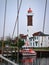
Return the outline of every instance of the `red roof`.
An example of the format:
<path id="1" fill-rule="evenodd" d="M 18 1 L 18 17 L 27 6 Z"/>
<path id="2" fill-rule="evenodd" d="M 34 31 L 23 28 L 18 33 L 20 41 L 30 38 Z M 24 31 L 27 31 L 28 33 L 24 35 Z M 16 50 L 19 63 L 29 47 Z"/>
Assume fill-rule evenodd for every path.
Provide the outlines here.
<path id="1" fill-rule="evenodd" d="M 33 36 L 42 36 L 46 35 L 42 32 L 41 31 L 34 33 Z"/>
<path id="2" fill-rule="evenodd" d="M 27 35 L 21 34 L 20 33 L 20 37 L 24 39 L 28 38 L 27 37 Z"/>
<path id="3" fill-rule="evenodd" d="M 28 13 L 32 13 L 32 9 L 30 8 L 29 7 Z"/>

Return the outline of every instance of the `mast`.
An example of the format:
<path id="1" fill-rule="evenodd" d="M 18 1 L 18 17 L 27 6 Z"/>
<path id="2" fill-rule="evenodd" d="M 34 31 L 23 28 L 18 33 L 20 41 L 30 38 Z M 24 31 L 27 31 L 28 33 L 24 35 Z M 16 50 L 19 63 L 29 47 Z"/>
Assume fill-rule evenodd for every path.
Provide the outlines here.
<path id="1" fill-rule="evenodd" d="M 45 26 L 46 14 L 47 4 L 47 0 L 46 0 L 45 5 L 44 15 L 43 24 L 43 34 L 44 32 Z M 42 48 L 43 39 L 43 35 L 42 38 L 41 46 Z"/>
<path id="2" fill-rule="evenodd" d="M 19 34 L 19 14 L 16 16 L 18 16 L 17 23 L 17 38 Z M 19 6 L 19 0 L 17 0 L 17 12 L 18 14 Z"/>
<path id="3" fill-rule="evenodd" d="M 4 45 L 4 41 L 5 29 L 6 20 L 6 16 L 7 4 L 7 0 L 5 0 L 5 8 L 4 15 L 4 19 L 3 30 L 3 35 L 2 46 L 2 56 L 3 54 Z"/>
<path id="4" fill-rule="evenodd" d="M 19 0 L 17 0 L 17 15 L 18 13 L 17 18 L 18 16 L 17 23 L 17 38 L 19 34 L 19 13 L 18 15 L 19 11 Z M 17 55 L 17 63 L 19 63 L 19 48 L 16 50 L 18 50 Z M 17 43 L 17 45 L 18 45 L 18 44 Z"/>
<path id="5" fill-rule="evenodd" d="M 19 0 L 17 0 L 17 37 L 19 37 L 19 14 L 22 2 L 22 0 L 20 2 L 20 3 L 19 5 Z M 18 50 L 17 57 L 17 63 L 19 63 L 19 48 L 16 50 Z M 19 40 L 19 38 L 17 39 Z M 19 42 L 20 41 L 18 41 L 18 42 Z"/>
<path id="6" fill-rule="evenodd" d="M 45 5 L 44 17 L 43 24 L 43 33 L 44 31 L 45 26 L 46 14 L 47 4 L 47 0 L 46 0 Z"/>

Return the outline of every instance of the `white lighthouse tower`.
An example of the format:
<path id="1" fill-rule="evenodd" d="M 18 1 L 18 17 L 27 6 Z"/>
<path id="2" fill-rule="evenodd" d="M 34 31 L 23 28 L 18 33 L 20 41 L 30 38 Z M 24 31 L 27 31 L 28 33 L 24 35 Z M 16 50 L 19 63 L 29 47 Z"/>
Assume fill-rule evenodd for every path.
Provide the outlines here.
<path id="1" fill-rule="evenodd" d="M 27 31 L 28 37 L 32 37 L 33 29 L 32 30 L 33 26 L 33 16 L 32 9 L 30 7 L 27 12 Z"/>

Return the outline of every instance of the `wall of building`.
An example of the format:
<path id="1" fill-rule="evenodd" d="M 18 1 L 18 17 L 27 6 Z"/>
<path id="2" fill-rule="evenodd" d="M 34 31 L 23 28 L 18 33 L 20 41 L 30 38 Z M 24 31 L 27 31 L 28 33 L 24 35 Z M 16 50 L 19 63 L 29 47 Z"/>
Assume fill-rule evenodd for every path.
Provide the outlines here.
<path id="1" fill-rule="evenodd" d="M 33 26 L 27 26 L 27 33 L 29 37 L 32 37 L 33 30 Z"/>
<path id="2" fill-rule="evenodd" d="M 35 36 L 34 38 L 34 42 L 33 40 L 34 47 L 49 47 L 49 41 L 48 36 L 43 36 L 43 43 L 42 40 L 42 36 Z M 42 42 L 42 46 L 41 44 Z"/>

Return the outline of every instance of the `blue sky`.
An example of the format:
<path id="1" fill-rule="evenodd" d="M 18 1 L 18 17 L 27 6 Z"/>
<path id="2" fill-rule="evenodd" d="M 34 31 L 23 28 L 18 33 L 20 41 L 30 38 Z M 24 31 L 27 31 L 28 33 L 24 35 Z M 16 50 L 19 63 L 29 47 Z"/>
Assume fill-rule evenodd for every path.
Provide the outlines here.
<path id="1" fill-rule="evenodd" d="M 45 2 L 46 0 L 22 0 L 22 3 L 19 15 L 19 34 L 27 34 L 27 10 L 30 8 L 32 8 L 33 12 L 33 24 L 32 29 L 33 27 L 33 34 L 35 32 L 42 31 L 43 24 L 43 20 L 44 12 Z M 5 28 L 6 26 L 5 31 L 5 36 L 9 36 L 10 35 L 11 37 L 13 30 L 14 26 L 17 14 L 17 0 L 7 0 L 7 6 L 6 19 L 6 23 Z M 0 0 L 0 37 L 4 36 L 3 35 L 3 29 L 4 15 L 4 10 L 5 4 L 5 0 Z M 44 32 L 48 34 L 49 34 L 49 0 L 47 0 L 47 8 L 46 16 L 45 27 L 45 31 Z M 16 25 L 16 29 L 14 35 L 15 36 L 17 36 L 17 27 Z M 21 0 L 19 0 L 19 1 L 20 1 Z"/>

